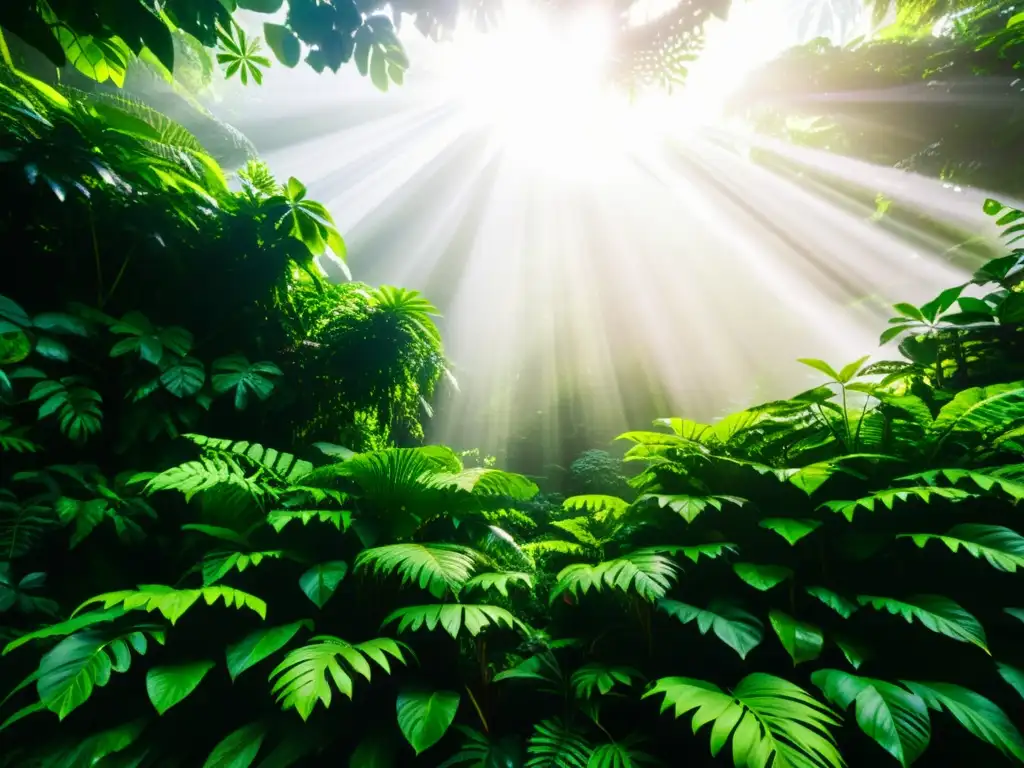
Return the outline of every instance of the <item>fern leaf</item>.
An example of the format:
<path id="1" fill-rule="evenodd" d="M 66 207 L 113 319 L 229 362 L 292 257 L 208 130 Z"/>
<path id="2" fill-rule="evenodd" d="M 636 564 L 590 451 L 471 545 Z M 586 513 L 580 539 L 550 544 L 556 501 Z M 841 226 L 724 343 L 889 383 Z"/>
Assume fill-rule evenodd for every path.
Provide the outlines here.
<path id="1" fill-rule="evenodd" d="M 551 554 L 556 554 L 571 555 L 575 556 L 584 555 L 587 551 L 586 547 L 578 543 L 555 539 L 537 541 L 524 544 L 521 548 L 523 552 L 531 556 L 539 556 Z"/>
<path id="2" fill-rule="evenodd" d="M 616 685 L 620 684 L 627 687 L 632 686 L 635 678 L 643 679 L 641 673 L 634 668 L 623 666 L 607 665 L 599 663 L 592 663 L 584 665 L 571 676 L 571 684 L 576 697 L 580 699 L 589 699 L 594 695 L 595 691 L 602 695 L 608 695 Z"/>
<path id="3" fill-rule="evenodd" d="M 1011 478 L 987 473 L 989 472 L 955 469 L 938 469 L 899 478 L 896 480 L 935 486 L 943 479 L 953 485 L 966 480 L 982 491 L 986 492 L 996 488 L 1017 501 L 1024 499 L 1024 482 L 1017 481 Z"/>
<path id="4" fill-rule="evenodd" d="M 1011 529 L 1001 526 L 974 524 L 963 524 L 952 527 L 945 535 L 923 533 L 911 534 L 902 534 L 897 538 L 909 538 L 919 547 L 924 548 L 929 540 L 937 540 L 946 545 L 955 554 L 962 548 L 974 557 L 986 560 L 990 565 L 999 570 L 1014 573 L 1018 567 L 1024 567 L 1024 537 Z"/>
<path id="5" fill-rule="evenodd" d="M 1024 418 L 1024 389 L 1020 382 L 985 387 L 976 387 L 961 391 L 942 408 L 928 429 L 936 448 L 956 432 L 971 432 L 991 438 L 1010 427 L 1017 426 L 1017 422 Z"/>
<path id="6" fill-rule="evenodd" d="M 208 437 L 195 434 L 185 434 L 185 438 L 204 448 L 245 457 L 254 464 L 262 468 L 282 482 L 292 485 L 297 484 L 314 470 L 312 462 L 299 459 L 291 454 L 246 441 L 236 441 Z"/>
<path id="7" fill-rule="evenodd" d="M 527 750 L 530 757 L 524 768 L 586 768 L 594 749 L 582 735 L 570 728 L 559 719 L 555 718 L 537 723 L 529 740 Z"/>
<path id="8" fill-rule="evenodd" d="M 29 502 L 19 502 L 13 494 L 0 488 L 0 559 L 9 561 L 26 555 L 36 547 L 44 535 L 58 524 L 56 516 L 51 508 L 37 503 Z"/>
<path id="9" fill-rule="evenodd" d="M 438 473 L 431 476 L 428 483 L 431 487 L 446 489 L 455 488 L 467 493 L 484 496 L 499 496 L 519 500 L 529 500 L 539 492 L 538 486 L 527 478 L 521 475 L 494 469 L 478 467 L 454 473 Z"/>
<path id="10" fill-rule="evenodd" d="M 529 590 L 533 588 L 533 580 L 531 575 L 523 572 L 489 572 L 477 575 L 467 581 L 463 588 L 468 591 L 475 588 L 484 591 L 495 590 L 504 597 L 509 597 L 508 589 L 511 585 L 519 583 Z"/>
<path id="11" fill-rule="evenodd" d="M 334 526 L 338 531 L 347 531 L 352 521 L 352 512 L 347 510 L 274 510 L 267 514 L 267 522 L 277 533 L 294 520 L 298 520 L 305 526 L 314 519 L 322 523 L 328 523 Z"/>
<path id="12" fill-rule="evenodd" d="M 461 630 L 465 629 L 472 636 L 478 635 L 482 630 L 491 626 L 504 626 L 510 628 L 524 628 L 523 624 L 505 609 L 490 605 L 448 604 L 413 606 L 397 609 L 385 618 L 381 625 L 382 628 L 391 623 L 398 621 L 398 632 L 417 631 L 425 627 L 429 632 L 434 630 L 440 625 L 452 638 L 457 638 Z"/>
<path id="13" fill-rule="evenodd" d="M 222 585 L 208 586 L 196 589 L 177 589 L 163 585 L 140 585 L 137 590 L 125 590 L 98 595 L 83 602 L 71 615 L 75 616 L 87 606 L 99 602 L 105 610 L 120 604 L 126 610 L 159 611 L 172 625 L 201 598 L 210 606 L 218 600 L 222 599 L 227 607 L 247 608 L 255 612 L 262 618 L 266 619 L 266 602 L 243 591 Z"/>
<path id="14" fill-rule="evenodd" d="M 839 500 L 826 502 L 817 508 L 843 514 L 849 522 L 853 522 L 854 513 L 859 509 L 871 512 L 876 511 L 876 504 L 891 511 L 897 501 L 907 501 L 914 498 L 930 504 L 934 498 L 940 498 L 953 503 L 976 497 L 976 495 L 960 489 L 928 486 L 891 488 L 851 501 Z"/>
<path id="15" fill-rule="evenodd" d="M 751 614 L 730 603 L 722 601 L 712 601 L 706 610 L 674 600 L 662 599 L 657 602 L 657 608 L 685 624 L 696 621 L 699 631 L 705 636 L 710 629 L 723 642 L 737 652 L 741 659 L 745 659 L 748 653 L 763 641 L 763 623 Z"/>
<path id="16" fill-rule="evenodd" d="M 606 587 L 627 592 L 634 589 L 644 600 L 653 601 L 664 596 L 678 576 L 679 566 L 657 550 L 640 550 L 615 559 L 594 565 L 584 564 L 573 564 L 561 570 L 556 577 L 557 583 L 551 594 L 552 601 L 566 591 L 577 597 L 585 595 L 592 589 L 599 591 Z"/>
<path id="17" fill-rule="evenodd" d="M 603 516 L 619 517 L 629 509 L 629 503 L 617 497 L 607 495 L 589 494 L 569 497 L 563 503 L 563 508 L 572 511 L 582 510 L 597 514 L 603 513 Z"/>
<path id="18" fill-rule="evenodd" d="M 605 744 L 598 746 L 591 755 L 586 768 L 639 768 L 644 765 L 655 765 L 660 763 L 656 758 L 644 752 L 634 749 L 632 745 L 635 740 L 631 739 L 622 742 Z"/>
<path id="19" fill-rule="evenodd" d="M 870 596 L 858 596 L 857 600 L 861 605 L 900 616 L 911 624 L 915 619 L 932 631 L 962 642 L 970 643 L 989 653 L 984 629 L 975 617 L 949 598 L 936 595 L 918 595 L 901 600 L 886 597 Z"/>
<path id="20" fill-rule="evenodd" d="M 477 563 L 483 557 L 477 552 L 467 547 L 453 544 L 417 544 L 410 543 L 389 545 L 365 550 L 358 555 L 355 564 L 357 570 L 368 568 L 375 574 L 389 575 L 396 571 L 401 575 L 403 585 L 411 583 L 429 591 L 435 598 L 442 598 L 448 590 L 457 595 L 470 577 Z"/>
<path id="21" fill-rule="evenodd" d="M 844 762 L 827 727 L 838 725 L 835 713 L 799 687 L 783 679 L 762 673 L 753 673 L 744 678 L 730 695 L 707 681 L 681 677 L 659 679 L 643 697 L 664 695 L 660 711 L 672 710 L 678 719 L 694 709 L 693 726 L 695 731 L 709 722 L 714 723 L 711 733 L 711 754 L 716 757 L 731 737 L 737 762 L 749 766 L 814 766 L 822 768 L 843 768 Z"/>
<path id="22" fill-rule="evenodd" d="M 202 564 L 202 572 L 204 585 L 213 585 L 233 570 L 243 572 L 250 566 L 257 566 L 266 559 L 281 559 L 286 554 L 281 550 L 264 550 L 262 551 L 238 552 L 220 551 L 207 554 L 204 558 Z"/>
<path id="23" fill-rule="evenodd" d="M 680 494 L 643 494 L 637 502 L 649 501 L 655 501 L 660 508 L 668 508 L 680 515 L 687 523 L 691 523 L 704 511 L 709 507 L 720 512 L 726 503 L 741 507 L 748 501 L 739 497 L 726 495 L 713 495 L 699 496 Z"/>
<path id="24" fill-rule="evenodd" d="M 111 672 L 126 672 L 131 664 L 131 649 L 143 655 L 147 648 L 147 634 L 162 644 L 165 636 L 159 627 L 141 625 L 127 630 L 92 629 L 70 635 L 60 642 L 42 658 L 37 674 L 37 690 L 42 704 L 63 719 L 87 700 L 95 688 L 105 686 L 110 679 Z"/>
<path id="25" fill-rule="evenodd" d="M 309 644 L 289 652 L 269 676 L 273 683 L 271 692 L 284 710 L 295 708 L 304 721 L 308 718 L 319 701 L 328 709 L 332 700 L 332 689 L 327 675 L 341 694 L 352 700 L 354 673 L 370 681 L 372 669 L 367 659 L 374 661 L 390 674 L 386 653 L 404 665 L 403 644 L 388 638 L 378 638 L 363 644 L 352 644 L 334 636 L 315 636 Z"/>

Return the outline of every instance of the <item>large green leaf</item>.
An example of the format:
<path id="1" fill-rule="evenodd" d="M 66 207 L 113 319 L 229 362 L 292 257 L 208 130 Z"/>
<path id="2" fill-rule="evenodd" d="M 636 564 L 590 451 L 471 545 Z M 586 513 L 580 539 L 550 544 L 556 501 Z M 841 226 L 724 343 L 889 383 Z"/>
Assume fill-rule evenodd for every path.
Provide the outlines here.
<path id="1" fill-rule="evenodd" d="M 627 592 L 634 591 L 646 600 L 653 601 L 664 596 L 678 577 L 679 566 L 663 554 L 666 548 L 649 548 L 622 555 L 618 558 L 593 565 L 577 563 L 562 569 L 556 576 L 557 582 L 551 593 L 552 602 L 565 591 L 575 596 L 586 595 L 590 590 L 599 591 L 606 587 Z"/>
<path id="2" fill-rule="evenodd" d="M 759 526 L 775 532 L 787 541 L 790 545 L 794 545 L 800 540 L 813 532 L 823 524 L 819 521 L 810 519 L 776 518 L 767 518 L 759 521 Z"/>
<path id="3" fill-rule="evenodd" d="M 712 601 L 706 610 L 677 601 L 666 599 L 662 599 L 657 602 L 657 607 L 685 624 L 695 621 L 701 634 L 706 634 L 710 629 L 723 642 L 737 652 L 741 659 L 745 659 L 748 653 L 763 641 L 763 623 L 751 614 L 730 603 L 723 601 Z"/>
<path id="4" fill-rule="evenodd" d="M 520 621 L 511 613 L 505 609 L 490 605 L 450 604 L 436 604 L 399 608 L 388 615 L 382 623 L 382 627 L 397 620 L 399 632 L 417 631 L 424 627 L 431 632 L 439 626 L 455 639 L 463 628 L 473 637 L 489 626 L 523 627 Z"/>
<path id="5" fill-rule="evenodd" d="M 910 624 L 915 619 L 932 631 L 945 635 L 956 640 L 973 644 L 988 653 L 987 641 L 984 630 L 976 618 L 954 601 L 944 596 L 932 595 L 917 595 L 901 600 L 886 597 L 870 596 L 858 596 L 857 600 L 863 606 L 867 606 L 902 617 Z"/>
<path id="6" fill-rule="evenodd" d="M 212 387 L 217 394 L 234 391 L 234 405 L 237 410 L 247 409 L 252 394 L 260 401 L 266 400 L 273 392 L 276 386 L 276 377 L 282 376 L 282 371 L 276 364 L 269 362 L 250 363 L 243 355 L 233 355 L 215 360 L 213 366 L 214 374 L 212 378 Z"/>
<path id="7" fill-rule="evenodd" d="M 227 647 L 226 654 L 227 667 L 232 680 L 236 679 L 241 673 L 263 660 L 286 645 L 298 632 L 303 626 L 312 630 L 312 621 L 300 620 L 286 625 L 259 629 L 249 634 L 239 641 Z"/>
<path id="8" fill-rule="evenodd" d="M 931 540 L 936 540 L 944 544 L 954 553 L 958 552 L 961 548 L 976 558 L 982 558 L 996 569 L 1013 573 L 1020 567 L 1024 567 L 1024 537 L 1009 528 L 1001 526 L 965 523 L 953 527 L 944 535 L 924 533 L 902 534 L 899 538 L 909 538 L 919 547 L 923 548 Z"/>
<path id="9" fill-rule="evenodd" d="M 733 565 L 734 572 L 747 584 L 761 591 L 767 591 L 793 576 L 793 571 L 787 567 L 783 566 L 767 564 L 757 564 L 741 562 Z"/>
<path id="10" fill-rule="evenodd" d="M 214 662 L 206 660 L 170 666 L 153 667 L 148 671 L 146 677 L 146 687 L 148 695 L 157 712 L 161 715 L 191 694 L 209 671 L 215 666 Z"/>
<path id="11" fill-rule="evenodd" d="M 163 643 L 163 633 L 158 627 L 141 627 L 133 630 L 115 631 L 107 629 L 90 629 L 68 636 L 44 656 L 40 662 L 36 678 L 37 691 L 42 704 L 63 719 L 87 700 L 95 688 L 105 686 L 109 681 L 112 672 L 126 672 L 132 663 L 131 649 L 143 655 L 148 647 L 146 633 Z"/>
<path id="12" fill-rule="evenodd" d="M 358 556 L 355 563 L 356 570 L 369 569 L 375 574 L 389 575 L 396 571 L 401 575 L 403 584 L 411 583 L 429 591 L 434 597 L 441 598 L 449 590 L 457 594 L 468 580 L 481 557 L 476 551 L 464 546 L 452 544 L 419 544 L 409 543 L 388 545 L 362 551 Z"/>
<path id="13" fill-rule="evenodd" d="M 353 674 L 359 674 L 367 680 L 371 679 L 371 667 L 367 659 L 374 661 L 387 673 L 391 672 L 388 656 L 404 664 L 403 646 L 396 641 L 386 638 L 378 638 L 357 644 L 352 644 L 334 636 L 314 636 L 309 644 L 290 651 L 271 673 L 272 693 L 284 709 L 295 708 L 304 721 L 309 717 L 318 702 L 329 708 L 332 700 L 332 689 L 328 681 L 328 675 L 341 694 L 351 699 L 353 694 Z"/>
<path id="14" fill-rule="evenodd" d="M 585 665 L 572 674 L 570 683 L 577 698 L 582 699 L 590 699 L 596 692 L 602 695 L 607 695 L 615 686 L 620 684 L 627 687 L 632 686 L 634 678 L 642 678 L 641 673 L 630 667 L 610 665 L 599 663 L 591 663 Z"/>
<path id="15" fill-rule="evenodd" d="M 859 607 L 857 604 L 840 595 L 833 591 L 821 586 L 811 586 L 806 588 L 806 592 L 814 597 L 833 610 L 844 618 L 850 618 Z"/>
<path id="16" fill-rule="evenodd" d="M 779 610 L 772 610 L 769 617 L 771 625 L 783 646 L 792 659 L 794 666 L 806 661 L 814 660 L 821 654 L 824 644 L 824 636 L 820 628 L 808 623 L 798 620 Z"/>
<path id="17" fill-rule="evenodd" d="M 1003 711 L 991 701 L 977 693 L 962 687 L 948 683 L 903 681 L 908 688 L 923 699 L 929 708 L 938 711 L 946 710 L 955 717 L 962 726 L 976 737 L 992 745 L 1005 755 L 1024 763 L 1024 738 Z"/>
<path id="18" fill-rule="evenodd" d="M 214 747 L 204 764 L 202 768 L 248 768 L 252 765 L 256 758 L 266 734 L 263 724 L 258 721 L 244 726 L 231 733 Z"/>
<path id="19" fill-rule="evenodd" d="M 406 691 L 399 694 L 396 705 L 398 725 L 402 733 L 417 755 L 428 749 L 438 742 L 454 721 L 460 702 L 460 694 L 450 691 L 440 690 L 438 691 Z"/>
<path id="20" fill-rule="evenodd" d="M 105 609 L 121 604 L 127 610 L 159 611 L 172 625 L 201 598 L 208 606 L 222 599 L 227 607 L 247 608 L 255 612 L 262 618 L 266 619 L 266 602 L 246 592 L 222 585 L 209 586 L 198 589 L 176 589 L 163 585 L 140 585 L 137 590 L 125 590 L 103 594 L 89 599 L 77 607 L 73 615 L 79 613 L 85 606 L 100 602 Z"/>
<path id="21" fill-rule="evenodd" d="M 799 687 L 785 680 L 762 673 L 753 673 L 744 678 L 730 695 L 707 681 L 681 677 L 661 678 L 643 697 L 664 695 L 660 711 L 672 710 L 677 718 L 695 709 L 693 727 L 695 731 L 707 723 L 714 723 L 711 732 L 711 754 L 716 757 L 732 737 L 736 766 L 761 768 L 774 759 L 773 766 L 843 768 L 844 762 L 827 727 L 839 725 L 833 712 Z"/>
<path id="22" fill-rule="evenodd" d="M 857 722 L 862 731 L 876 742 L 904 766 L 908 766 L 920 757 L 929 744 L 931 731 L 930 717 L 925 701 L 918 695 L 885 681 L 855 676 L 839 670 L 823 669 L 811 674 L 812 682 L 820 688 L 828 699 L 842 710 L 847 710 L 851 704 L 855 705 Z"/>
<path id="23" fill-rule="evenodd" d="M 304 572 L 299 579 L 299 584 L 303 591 L 318 608 L 322 608 L 333 594 L 348 571 L 348 564 L 343 561 L 333 561 L 316 565 Z"/>

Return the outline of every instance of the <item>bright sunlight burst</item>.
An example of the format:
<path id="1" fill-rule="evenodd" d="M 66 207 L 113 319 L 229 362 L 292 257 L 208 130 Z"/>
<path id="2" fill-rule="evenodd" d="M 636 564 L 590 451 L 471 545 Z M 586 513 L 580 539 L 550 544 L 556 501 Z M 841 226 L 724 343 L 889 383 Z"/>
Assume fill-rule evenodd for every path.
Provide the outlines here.
<path id="1" fill-rule="evenodd" d="M 500 27 L 483 33 L 468 27 L 446 51 L 443 74 L 453 97 L 465 105 L 474 121 L 493 127 L 503 148 L 530 166 L 573 174 L 581 171 L 607 150 L 624 117 L 623 100 L 607 87 L 606 71 L 612 59 L 612 30 L 606 15 L 584 8 L 558 21 L 529 4 L 508 4 Z"/>

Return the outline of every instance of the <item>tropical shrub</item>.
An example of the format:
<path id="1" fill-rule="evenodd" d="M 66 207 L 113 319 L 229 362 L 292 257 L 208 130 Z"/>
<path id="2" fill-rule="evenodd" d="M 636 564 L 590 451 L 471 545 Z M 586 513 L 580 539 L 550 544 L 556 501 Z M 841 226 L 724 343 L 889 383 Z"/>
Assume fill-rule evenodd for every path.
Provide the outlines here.
<path id="1" fill-rule="evenodd" d="M 325 443 L 308 459 L 253 443 L 190 434 L 187 460 L 125 479 L 135 498 L 153 510 L 140 551 L 90 537 L 78 550 L 139 552 L 104 569 L 66 567 L 45 595 L 32 564 L 46 532 L 23 544 L 4 569 L 0 606 L 55 615 L 56 622 L 20 633 L 5 648 L 3 670 L 12 677 L 6 725 L 16 765 L 299 765 L 303 764 L 581 767 L 676 764 L 756 766 L 937 765 L 983 760 L 987 765 L 1023 763 L 1021 619 L 1013 584 L 1024 564 L 1024 539 L 1015 513 L 1024 494 L 1024 387 L 1020 368 L 1022 251 L 1014 251 L 922 306 L 899 304 L 882 341 L 899 347 L 893 359 L 836 366 L 804 359 L 825 381 L 807 393 L 743 410 L 710 425 L 673 417 L 621 436 L 639 467 L 629 498 L 593 493 L 566 498 L 559 514 L 527 515 L 539 488 L 524 477 L 485 467 L 468 468 L 444 447 L 392 448 L 356 453 Z M 987 208 L 1011 231 L 1023 215 L 992 202 Z"/>

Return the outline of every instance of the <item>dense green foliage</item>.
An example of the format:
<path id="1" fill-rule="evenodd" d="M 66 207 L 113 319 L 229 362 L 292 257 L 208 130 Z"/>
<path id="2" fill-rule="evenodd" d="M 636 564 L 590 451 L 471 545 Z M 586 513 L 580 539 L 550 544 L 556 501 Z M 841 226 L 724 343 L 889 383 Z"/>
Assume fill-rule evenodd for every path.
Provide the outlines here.
<path id="1" fill-rule="evenodd" d="M 356 768 L 408 765 L 544 768 L 621 768 L 665 764 L 771 768 L 1022 763 L 1023 611 L 1014 585 L 1024 567 L 1024 527 L 1017 518 L 1024 489 L 1024 213 L 992 200 L 985 207 L 1003 231 L 1007 252 L 924 305 L 899 304 L 880 340 L 889 359 L 836 366 L 814 358 L 799 361 L 823 376 L 819 387 L 705 424 L 677 416 L 622 435 L 625 461 L 597 449 L 583 454 L 563 473 L 568 499 L 544 494 L 532 480 L 444 446 L 422 445 L 421 418 L 446 367 L 432 304 L 412 290 L 326 281 L 324 269 L 344 271 L 345 245 L 329 214 L 295 178 L 281 183 L 253 162 L 231 182 L 192 136 L 160 114 L 130 100 L 57 90 L 9 69 L 0 78 L 0 179 L 11 201 L 0 217 L 0 239 L 19 262 L 0 296 L 0 679 L 0 764 L 23 767 L 345 765 Z M 177 33 L 230 7 L 191 1 L 166 5 L 195 12 L 159 20 Z M 91 43 L 126 34 L 104 13 Z"/>
<path id="2" fill-rule="evenodd" d="M 1018 196 L 1024 194 L 1024 101 L 1020 76 L 1024 63 L 1024 15 L 1012 0 L 998 0 L 957 18 L 943 35 L 934 35 L 917 24 L 934 21 L 933 15 L 904 15 L 905 23 L 885 35 L 839 47 L 820 39 L 788 52 L 756 73 L 733 99 L 734 110 L 751 118 L 763 132 L 798 143 L 885 165 L 893 165 L 929 176 Z M 935 4 L 907 4 L 920 13 Z"/>

